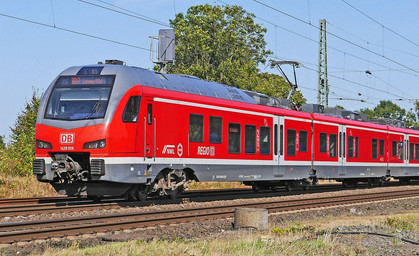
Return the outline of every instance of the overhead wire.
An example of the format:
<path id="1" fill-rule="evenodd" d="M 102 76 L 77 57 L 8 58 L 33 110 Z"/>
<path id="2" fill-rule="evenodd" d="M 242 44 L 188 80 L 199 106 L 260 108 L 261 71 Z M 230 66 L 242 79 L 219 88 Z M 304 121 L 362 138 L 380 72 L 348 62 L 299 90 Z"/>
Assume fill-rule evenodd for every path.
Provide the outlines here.
<path id="1" fill-rule="evenodd" d="M 120 11 L 107 7 L 97 4 L 84 0 L 77 0 L 77 1 L 94 6 L 100 8 L 108 10 L 114 12 L 124 15 L 134 18 L 135 18 L 162 26 L 169 27 L 171 26 L 167 23 L 162 22 L 145 16 L 140 14 L 121 7 L 106 2 L 102 0 L 96 0 L 102 3 L 104 3 L 122 10 L 126 11 L 127 12 Z M 131 13 L 126 13 L 129 12 Z"/>
<path id="2" fill-rule="evenodd" d="M 142 50 L 150 51 L 150 49 L 126 43 L 121 42 L 114 40 L 101 37 L 69 29 L 57 26 L 44 23 L 19 17 L 6 14 L 0 12 L 0 16 L 17 20 L 29 23 L 46 27 L 63 31 L 83 36 L 96 39 L 121 45 Z"/>
<path id="3" fill-rule="evenodd" d="M 397 61 L 385 56 L 380 54 L 365 47 L 355 43 L 351 41 L 340 36 L 330 32 L 325 32 L 328 34 L 340 40 L 359 48 L 363 50 L 373 54 L 389 61 L 393 63 L 403 67 L 416 73 L 419 73 L 419 71 L 412 68 Z M 306 21 L 294 16 L 287 13 L 269 5 L 262 2 L 258 0 L 251 0 L 259 4 L 284 15 L 291 18 L 303 23 L 314 28 L 319 29 L 319 27 Z"/>
<path id="4" fill-rule="evenodd" d="M 376 20 L 359 9 L 354 6 L 350 4 L 346 1 L 344 0 L 340 0 L 350 7 L 363 15 L 383 28 L 384 28 L 396 35 L 405 40 L 413 44 L 414 45 L 419 47 L 419 44 L 411 40 L 397 32 L 389 28 Z"/>

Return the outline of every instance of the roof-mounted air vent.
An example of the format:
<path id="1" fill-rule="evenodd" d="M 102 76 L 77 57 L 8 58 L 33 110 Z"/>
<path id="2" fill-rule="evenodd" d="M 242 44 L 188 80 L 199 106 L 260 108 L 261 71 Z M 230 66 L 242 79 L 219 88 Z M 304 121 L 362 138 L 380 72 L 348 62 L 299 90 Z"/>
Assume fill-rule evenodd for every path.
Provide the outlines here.
<path id="1" fill-rule="evenodd" d="M 123 61 L 119 60 L 105 60 L 105 64 L 120 65 L 125 65 L 127 64 Z"/>

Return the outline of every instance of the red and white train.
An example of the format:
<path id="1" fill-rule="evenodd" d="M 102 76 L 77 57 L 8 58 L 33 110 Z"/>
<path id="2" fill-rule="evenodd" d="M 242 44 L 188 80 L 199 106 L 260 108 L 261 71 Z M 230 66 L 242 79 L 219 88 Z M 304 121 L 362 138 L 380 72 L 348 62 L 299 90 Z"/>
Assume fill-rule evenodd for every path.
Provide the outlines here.
<path id="1" fill-rule="evenodd" d="M 316 183 L 318 179 L 334 179 L 351 185 L 359 182 L 382 183 L 392 177 L 403 182 L 419 178 L 419 131 L 284 109 L 272 106 L 257 104 L 254 94 L 221 84 L 201 80 L 191 76 L 166 74 L 129 66 L 114 61 L 105 64 L 71 67 L 62 72 L 52 83 L 45 93 L 40 105 L 36 127 L 36 158 L 33 164 L 33 172 L 41 182 L 49 182 L 59 193 L 74 196 L 125 196 L 143 200 L 153 193 L 175 197 L 188 186 L 188 181 L 239 181 L 253 186 L 254 190 L 285 185 L 288 189 L 298 186 L 307 187 Z"/>

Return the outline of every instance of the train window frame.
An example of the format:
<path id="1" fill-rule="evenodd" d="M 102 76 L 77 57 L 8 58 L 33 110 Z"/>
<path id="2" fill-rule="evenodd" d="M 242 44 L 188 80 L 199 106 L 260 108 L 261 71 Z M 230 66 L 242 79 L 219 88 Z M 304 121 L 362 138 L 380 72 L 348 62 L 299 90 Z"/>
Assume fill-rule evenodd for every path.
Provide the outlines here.
<path id="1" fill-rule="evenodd" d="M 287 129 L 286 132 L 286 142 L 287 150 L 286 155 L 289 156 L 296 156 L 296 141 L 297 131 L 294 129 Z M 294 133 L 293 137 L 289 137 L 292 136 L 291 133 Z M 293 149 L 293 151 L 290 151 L 290 149 Z M 291 143 L 292 142 L 294 143 Z"/>
<path id="2" fill-rule="evenodd" d="M 384 156 L 385 154 L 385 143 L 384 139 L 379 139 L 379 145 L 378 143 L 379 151 L 379 156 Z"/>
<path id="3" fill-rule="evenodd" d="M 122 115 L 122 121 L 125 123 L 137 123 L 138 120 L 139 108 L 141 101 L 141 96 L 137 96 L 133 95 L 135 96 L 131 96 L 127 102 Z M 134 101 L 138 100 L 137 101 L 137 102 Z"/>
<path id="4" fill-rule="evenodd" d="M 45 119 L 71 121 L 75 121 L 95 119 L 105 119 L 109 105 L 109 100 L 111 97 L 115 80 L 115 75 L 73 75 L 71 76 L 60 76 L 56 81 L 50 93 L 43 115 Z M 70 116 L 66 116 L 65 111 L 62 113 L 55 113 L 61 109 L 58 105 L 63 101 L 61 97 L 63 93 L 68 93 L 73 96 L 79 89 L 82 89 L 87 96 L 92 94 L 86 94 L 89 90 L 101 91 L 98 101 L 92 98 L 91 101 L 96 101 L 90 111 L 83 116 L 79 116 L 80 113 L 70 112 Z M 77 102 L 79 101 L 72 98 L 71 96 L 71 102 Z M 82 102 L 87 102 L 90 100 L 82 100 Z M 80 106 L 78 102 L 78 109 Z"/>
<path id="5" fill-rule="evenodd" d="M 419 160 L 419 143 L 415 143 L 415 160 Z"/>
<path id="6" fill-rule="evenodd" d="M 319 152 L 322 153 L 327 153 L 327 133 L 322 133 L 322 131 L 319 135 Z"/>
<path id="7" fill-rule="evenodd" d="M 349 137 L 348 135 L 347 141 L 348 139 L 347 144 L 348 147 L 347 152 L 347 158 L 354 158 L 354 137 L 350 135 Z"/>
<path id="8" fill-rule="evenodd" d="M 237 123 L 229 123 L 228 126 L 228 153 L 233 154 L 240 154 L 241 152 L 241 124 Z M 238 133 L 235 133 L 237 132 L 232 133 L 232 129 L 237 129 L 238 127 Z M 238 150 L 233 150 L 234 148 L 238 148 Z M 233 126 L 238 126 L 236 127 L 231 127 Z M 233 135 L 234 133 L 234 137 Z"/>
<path id="9" fill-rule="evenodd" d="M 337 157 L 337 147 L 338 135 L 333 133 L 329 134 L 329 157 L 333 158 Z"/>
<path id="10" fill-rule="evenodd" d="M 276 123 L 274 126 L 274 155 L 278 155 L 278 144 L 277 146 L 278 140 L 278 134 L 277 136 L 278 130 L 278 126 Z"/>
<path id="11" fill-rule="evenodd" d="M 357 135 L 355 138 L 355 158 L 359 158 L 359 138 Z"/>
<path id="12" fill-rule="evenodd" d="M 256 154 L 256 126 L 254 125 L 250 125 L 246 124 L 245 126 L 244 137 L 244 148 L 245 154 Z"/>
<path id="13" fill-rule="evenodd" d="M 152 113 L 153 105 L 152 103 L 148 103 L 147 110 L 147 124 L 150 125 L 152 124 Z"/>
<path id="14" fill-rule="evenodd" d="M 396 140 L 392 140 L 392 157 L 396 157 L 398 156 L 397 151 L 397 142 Z"/>
<path id="15" fill-rule="evenodd" d="M 305 130 L 300 130 L 299 133 L 299 142 L 298 140 L 299 148 L 299 152 L 307 152 L 308 144 L 308 132 Z"/>
<path id="16" fill-rule="evenodd" d="M 203 142 L 204 140 L 204 116 L 200 114 L 190 114 L 189 117 L 189 131 L 188 136 L 189 142 Z"/>
<path id="17" fill-rule="evenodd" d="M 372 138 L 372 142 L 371 146 L 372 150 L 372 159 L 377 159 L 378 157 L 378 139 L 376 138 Z"/>
<path id="18" fill-rule="evenodd" d="M 284 125 L 280 125 L 280 154 L 281 156 L 284 155 Z"/>
<path id="19" fill-rule="evenodd" d="M 222 128 L 223 124 L 222 117 L 216 116 L 210 116 L 209 119 L 209 132 L 208 130 L 209 142 L 212 143 L 217 144 L 221 144 L 222 142 Z M 219 124 L 218 122 L 219 120 Z"/>
<path id="20" fill-rule="evenodd" d="M 260 129 L 260 136 L 259 145 L 260 151 L 259 151 L 261 155 L 270 155 L 271 153 L 271 127 L 267 126 L 261 126 Z M 264 137 L 265 133 L 267 136 L 267 142 L 264 142 L 265 136 Z M 267 148 L 267 152 L 266 150 Z M 267 146 L 264 146 L 265 145 Z"/>
<path id="21" fill-rule="evenodd" d="M 403 159 L 404 153 L 404 143 L 403 141 L 399 141 L 398 144 L 398 160 L 403 160 L 404 158 Z"/>
<path id="22" fill-rule="evenodd" d="M 410 150 L 409 155 L 410 153 L 409 157 L 410 155 L 410 160 L 414 160 L 415 154 L 414 147 L 414 143 L 412 142 L 410 142 L 409 146 L 410 144 Z"/>

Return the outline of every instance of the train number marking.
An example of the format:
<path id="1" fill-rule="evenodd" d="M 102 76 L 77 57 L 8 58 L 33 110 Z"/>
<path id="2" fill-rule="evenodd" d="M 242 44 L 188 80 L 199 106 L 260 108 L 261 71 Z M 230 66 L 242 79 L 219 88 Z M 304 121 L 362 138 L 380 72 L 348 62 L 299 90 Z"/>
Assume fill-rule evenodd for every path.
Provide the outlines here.
<path id="1" fill-rule="evenodd" d="M 215 156 L 215 147 L 213 146 L 209 147 L 203 146 L 199 146 L 197 149 L 197 154 L 200 155 L 206 155 Z"/>
<path id="2" fill-rule="evenodd" d="M 74 144 L 74 142 L 75 138 L 74 133 L 61 133 L 60 136 L 60 144 Z"/>

